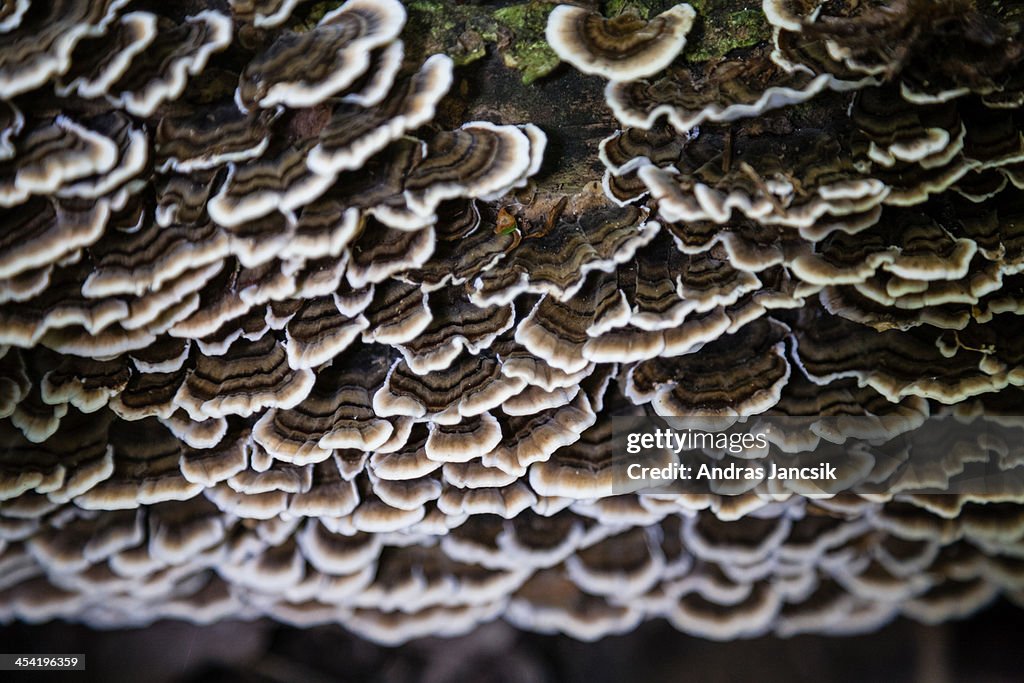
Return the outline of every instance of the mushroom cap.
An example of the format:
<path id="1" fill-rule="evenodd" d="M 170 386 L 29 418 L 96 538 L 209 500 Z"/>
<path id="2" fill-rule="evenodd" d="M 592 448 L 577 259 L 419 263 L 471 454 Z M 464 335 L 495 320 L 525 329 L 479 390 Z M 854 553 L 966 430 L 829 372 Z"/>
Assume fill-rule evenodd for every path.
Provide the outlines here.
<path id="1" fill-rule="evenodd" d="M 729 122 L 756 116 L 775 109 L 801 103 L 821 93 L 832 82 L 828 74 L 815 75 L 804 70 L 785 70 L 762 52 L 740 58 L 708 62 L 696 67 L 670 69 L 651 80 L 635 79 L 613 79 L 605 88 L 606 103 L 622 125 L 650 129 L 656 125 L 659 119 L 666 116 L 676 131 L 683 135 L 706 123 Z"/>
<path id="2" fill-rule="evenodd" d="M 285 32 L 243 70 L 236 93 L 236 101 L 242 109 L 267 108 L 281 104 L 294 108 L 313 106 L 349 87 L 370 67 L 370 51 L 394 40 L 402 30 L 406 17 L 404 7 L 397 1 L 348 0 L 343 5 L 325 14 L 313 29 L 305 33 Z"/>
<path id="3" fill-rule="evenodd" d="M 102 0 L 95 2 L 84 0 L 61 0 L 50 4 L 41 12 L 29 13 L 27 3 L 16 3 L 9 14 L 2 19 L 3 25 L 12 29 L 5 32 L 5 44 L 0 56 L 0 98 L 8 99 L 42 85 L 54 76 L 64 73 L 70 66 L 71 54 L 76 44 L 84 38 L 103 34 L 110 23 L 116 19 L 118 11 L 127 4 L 127 0 Z"/>
<path id="4" fill-rule="evenodd" d="M 600 75 L 613 81 L 629 81 L 652 75 L 668 66 L 684 48 L 687 35 L 693 26 L 697 14 L 690 5 L 684 3 L 677 5 L 646 21 L 633 14 L 622 14 L 607 20 L 599 14 L 580 7 L 561 5 L 554 8 L 548 18 L 545 38 L 559 57 L 584 73 Z"/>
<path id="5" fill-rule="evenodd" d="M 438 101 L 447 93 L 453 81 L 452 60 L 442 55 L 435 55 L 427 60 L 417 74 L 394 87 L 390 87 L 384 99 L 368 108 L 358 104 L 344 102 L 333 110 L 330 119 L 320 134 L 318 144 L 310 150 L 307 163 L 313 172 L 326 175 L 360 168 L 367 159 L 409 131 L 414 130 L 433 118 Z"/>

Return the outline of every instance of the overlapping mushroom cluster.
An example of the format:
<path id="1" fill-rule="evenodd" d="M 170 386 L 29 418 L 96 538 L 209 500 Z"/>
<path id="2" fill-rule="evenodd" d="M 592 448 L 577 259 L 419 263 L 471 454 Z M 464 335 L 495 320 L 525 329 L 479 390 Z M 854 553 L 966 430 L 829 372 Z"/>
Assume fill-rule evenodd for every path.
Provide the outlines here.
<path id="1" fill-rule="evenodd" d="M 553 12 L 547 36 L 561 57 L 581 69 L 611 77 L 605 96 L 624 129 L 601 143 L 605 191 L 620 206 L 653 204 L 679 254 L 665 237 L 659 258 L 677 261 L 665 271 L 679 277 L 674 290 L 667 280 L 658 311 L 621 327 L 623 335 L 660 322 L 675 334 L 714 306 L 725 306 L 730 333 L 764 314 L 789 324 L 793 336 L 792 361 L 819 386 L 839 377 L 853 377 L 894 401 L 914 395 L 952 405 L 971 396 L 1020 385 L 1022 349 L 1018 330 L 1024 257 L 1021 228 L 1024 103 L 1024 44 L 1019 4 L 996 3 L 984 10 L 966 2 L 898 2 L 881 9 L 867 4 L 764 0 L 765 15 L 775 29 L 773 45 L 742 55 L 694 65 L 651 58 L 642 73 L 632 65 L 635 54 L 680 51 L 689 23 L 671 22 L 679 7 L 644 23 L 627 16 L 608 20 L 574 7 Z M 626 360 L 686 354 L 708 338 L 688 338 L 681 346 L 665 342 L 639 351 L 635 331 Z M 806 342 L 834 327 L 835 348 L 820 351 Z M 690 270 L 717 268 L 718 280 L 688 282 Z M 883 353 L 913 356 L 914 365 L 879 364 Z M 766 403 L 744 404 L 740 413 L 759 412 L 779 399 L 776 390 Z M 778 114 L 779 108 L 813 99 L 816 106 Z M 672 372 L 664 363 L 653 384 L 672 383 Z M 764 312 L 798 307 L 808 309 L 799 317 Z M 613 40 L 628 23 L 629 40 Z M 948 48 L 958 51 L 948 59 L 934 56 Z M 599 314 L 580 324 L 600 326 Z M 687 407 L 675 401 L 665 414 Z M 759 307 L 736 305 L 761 298 Z"/>
<path id="2" fill-rule="evenodd" d="M 968 420 L 987 409 L 1011 413 L 1024 385 L 1024 336 L 1012 334 L 1020 307 L 1022 176 L 1020 38 L 988 14 L 922 10 L 919 4 L 826 17 L 796 2 L 764 4 L 776 30 L 775 47 L 716 64 L 681 65 L 677 57 L 697 16 L 684 4 L 646 22 L 628 14 L 609 21 L 570 6 L 552 11 L 547 38 L 561 56 L 583 71 L 609 77 L 608 103 L 626 128 L 601 144 L 605 181 L 572 196 L 525 185 L 540 171 L 546 135 L 534 125 L 474 121 L 448 131 L 431 124 L 454 80 L 449 58 L 407 56 L 401 37 L 406 12 L 396 0 L 351 0 L 300 26 L 288 18 L 302 3 L 230 0 L 231 12 L 134 9 L 128 0 L 66 0 L 0 4 L 0 479 L 0 620 L 69 617 L 108 627 L 170 617 L 197 620 L 267 616 L 299 625 L 336 622 L 383 643 L 461 631 L 501 616 L 524 628 L 594 639 L 660 616 L 686 631 L 714 638 L 869 629 L 900 613 L 931 621 L 965 613 L 1001 592 L 1019 597 L 1024 523 L 1016 489 L 982 496 L 840 495 L 820 500 L 762 487 L 734 495 L 611 495 L 613 415 L 868 415 L 896 435 L 948 403 Z M 938 39 L 982 41 L 979 24 L 993 37 L 963 70 L 943 71 L 923 56 Z M 795 131 L 761 114 L 812 97 L 823 101 Z M 957 466 L 916 483 L 934 487 Z M 1007 445 L 1006 468 L 1021 455 Z"/>
<path id="3" fill-rule="evenodd" d="M 617 376 L 629 402 L 661 416 L 870 416 L 889 423 L 877 433 L 898 432 L 939 414 L 1020 414 L 1024 376 L 1022 210 L 1024 206 L 1024 7 L 1020 3 L 898 2 L 887 4 L 764 0 L 764 15 L 774 29 L 773 42 L 695 65 L 678 58 L 696 21 L 692 8 L 681 4 L 646 21 L 628 13 L 609 19 L 580 7 L 561 6 L 550 17 L 546 36 L 559 56 L 578 70 L 607 78 L 606 103 L 623 128 L 601 143 L 605 194 L 619 206 L 653 207 L 661 224 L 659 235 L 626 266 L 557 301 L 544 301 L 547 337 L 535 336 L 525 320 L 518 333 L 527 348 L 553 364 L 588 361 L 624 363 Z M 897 496 L 884 509 L 919 506 L 946 519 L 956 519 L 966 497 Z M 989 494 L 988 502 L 1021 503 L 1016 485 Z M 799 451 L 794 434 L 778 444 Z M 964 466 L 944 463 L 947 475 Z M 999 513 L 1017 515 L 1012 504 Z"/>

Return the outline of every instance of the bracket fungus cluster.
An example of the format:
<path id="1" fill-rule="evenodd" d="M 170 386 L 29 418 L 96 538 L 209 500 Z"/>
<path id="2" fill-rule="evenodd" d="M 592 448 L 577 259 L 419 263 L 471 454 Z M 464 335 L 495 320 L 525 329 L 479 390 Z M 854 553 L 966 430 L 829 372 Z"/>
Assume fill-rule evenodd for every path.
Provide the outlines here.
<path id="1" fill-rule="evenodd" d="M 101 0 L 23 0 L 0 7 L 0 621 L 68 618 L 103 627 L 141 625 L 160 619 L 271 618 L 300 626 L 333 622 L 380 643 L 459 633 L 498 617 L 526 629 L 593 640 L 662 617 L 684 632 L 717 639 L 806 632 L 861 633 L 902 614 L 928 623 L 963 615 L 1002 594 L 1024 603 L 1024 489 L 1009 487 L 980 494 L 842 493 L 815 496 L 770 486 L 674 495 L 613 492 L 613 417 L 870 417 L 879 445 L 935 415 L 964 421 L 1014 413 L 1024 395 L 1024 9 L 1017 2 L 763 0 L 773 41 L 707 62 L 689 63 L 682 53 L 700 17 L 684 3 L 646 19 L 562 5 L 550 12 L 546 36 L 567 69 L 608 79 L 604 101 L 620 129 L 591 149 L 605 176 L 572 193 L 544 186 L 547 134 L 528 120 L 463 120 L 454 99 L 469 97 L 449 56 L 410 51 L 405 7 L 396 0 L 307 3 L 300 0 L 232 0 L 186 15 L 183 4 Z M 1008 471 L 1024 460 L 1018 443 L 964 443 L 944 468 L 920 472 L 915 488 L 942 487 L 980 450 L 996 450 Z M 772 437 L 790 454 L 828 439 L 820 431 Z"/>

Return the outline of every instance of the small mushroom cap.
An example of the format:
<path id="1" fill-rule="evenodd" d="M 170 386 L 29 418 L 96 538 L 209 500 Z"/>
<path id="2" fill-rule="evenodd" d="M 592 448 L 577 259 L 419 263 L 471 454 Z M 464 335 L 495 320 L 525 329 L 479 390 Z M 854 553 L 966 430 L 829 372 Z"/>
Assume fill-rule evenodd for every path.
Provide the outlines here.
<path id="1" fill-rule="evenodd" d="M 84 97 L 94 98 L 106 94 L 111 84 L 122 76 L 130 65 L 134 57 L 145 50 L 157 36 L 157 16 L 147 12 L 131 12 L 121 16 L 112 29 L 113 36 L 98 37 L 84 40 L 78 44 L 72 54 L 71 69 L 60 78 L 56 90 L 59 95 L 67 95 L 74 92 Z M 115 40 L 111 51 L 111 38 Z"/>
<path id="2" fill-rule="evenodd" d="M 0 25 L 11 29 L 4 32 L 4 44 L 0 54 L 0 98 L 8 99 L 38 87 L 54 76 L 64 73 L 70 66 L 71 54 L 76 44 L 87 37 L 101 35 L 116 18 L 118 11 L 127 4 L 127 0 L 101 0 L 97 2 L 86 0 L 59 0 L 34 13 L 29 13 L 28 3 L 17 2 L 0 21 Z"/>
<path id="3" fill-rule="evenodd" d="M 659 222 L 647 220 L 647 211 L 631 206 L 623 207 L 605 206 L 574 216 L 562 215 L 551 230 L 535 239 L 526 240 L 506 259 L 500 261 L 471 282 L 473 289 L 469 299 L 479 306 L 509 303 L 522 292 L 549 293 L 560 299 L 569 298 L 582 287 L 588 273 L 595 271 L 610 272 L 617 264 L 629 261 L 638 249 L 652 240 L 661 228 Z"/>
<path id="4" fill-rule="evenodd" d="M 611 81 L 605 89 L 606 102 L 622 125 L 649 129 L 656 126 L 659 118 L 666 116 L 675 130 L 682 134 L 691 133 L 702 124 L 734 121 L 756 116 L 772 110 L 807 101 L 822 92 L 832 82 L 828 74 L 813 75 L 804 70 L 786 70 L 770 60 L 768 55 L 755 53 L 739 59 L 724 59 L 688 69 L 672 69 L 653 80 Z"/>
<path id="5" fill-rule="evenodd" d="M 314 106 L 352 85 L 370 67 L 370 52 L 393 41 L 402 30 L 406 17 L 404 7 L 396 0 L 349 0 L 338 8 L 327 13 L 312 30 L 301 34 L 286 32 L 264 51 L 256 56 L 242 72 L 235 100 L 242 109 L 267 108 L 281 104 L 294 108 Z"/>
<path id="6" fill-rule="evenodd" d="M 156 156 L 160 169 L 165 172 L 175 171 L 183 174 L 218 167 L 227 162 L 242 161 L 260 156 L 269 144 L 270 125 L 276 117 L 274 109 L 246 114 L 241 112 L 232 104 L 222 104 L 215 107 L 204 108 L 203 113 L 184 116 L 164 116 L 156 128 Z"/>
<path id="7" fill-rule="evenodd" d="M 205 10 L 185 19 L 185 24 L 161 26 L 154 41 L 134 59 L 123 75 L 109 86 L 108 101 L 138 116 L 151 116 L 162 102 L 179 96 L 184 90 L 189 76 L 194 76 L 202 72 L 213 54 L 226 48 L 232 40 L 233 24 L 228 16 L 212 10 Z M 157 68 L 155 78 L 152 72 L 154 64 Z"/>
<path id="8" fill-rule="evenodd" d="M 476 354 L 489 347 L 515 324 L 515 311 L 513 305 L 477 307 L 466 299 L 447 290 L 442 290 L 429 297 L 430 323 L 414 338 L 396 344 L 413 371 L 422 374 L 448 367 L 463 349 Z"/>
<path id="9" fill-rule="evenodd" d="M 462 197 L 499 198 L 538 170 L 537 159 L 542 152 L 547 138 L 536 126 L 523 130 L 515 126 L 501 126 L 483 121 L 465 123 L 459 130 L 439 133 L 427 145 L 427 154 L 405 183 L 405 198 L 409 208 L 418 215 L 433 215 L 441 201 Z"/>
<path id="10" fill-rule="evenodd" d="M 292 408 L 310 393 L 315 380 L 314 374 L 308 369 L 293 370 L 287 365 L 287 353 L 269 333 L 257 342 L 237 342 L 224 357 L 210 357 L 199 355 L 194 369 L 190 371 L 174 399 L 175 403 L 186 410 L 191 418 L 198 421 L 230 415 L 248 416 L 266 407 Z"/>
<path id="11" fill-rule="evenodd" d="M 310 150 L 307 163 L 313 172 L 325 175 L 360 168 L 366 160 L 409 131 L 414 130 L 433 118 L 437 104 L 451 86 L 453 79 L 453 63 L 449 57 L 436 55 L 427 60 L 418 73 L 393 87 L 382 101 L 368 108 L 361 105 L 345 103 L 335 108 L 329 121 L 320 134 L 318 144 Z"/>
<path id="12" fill-rule="evenodd" d="M 477 355 L 464 353 L 445 370 L 421 375 L 412 372 L 404 360 L 397 361 L 390 370 L 384 386 L 374 394 L 373 406 L 376 413 L 381 416 L 402 415 L 443 424 L 458 424 L 462 418 L 478 415 L 496 407 L 525 388 L 525 380 L 502 375 L 499 361 L 491 353 L 483 352 Z"/>
<path id="13" fill-rule="evenodd" d="M 628 13 L 609 19 L 583 8 L 566 5 L 557 6 L 549 16 L 546 31 L 547 41 L 559 57 L 584 73 L 600 75 L 613 81 L 629 81 L 652 75 L 667 67 L 684 48 L 687 35 L 693 26 L 697 14 L 689 4 L 679 4 L 647 21 Z"/>

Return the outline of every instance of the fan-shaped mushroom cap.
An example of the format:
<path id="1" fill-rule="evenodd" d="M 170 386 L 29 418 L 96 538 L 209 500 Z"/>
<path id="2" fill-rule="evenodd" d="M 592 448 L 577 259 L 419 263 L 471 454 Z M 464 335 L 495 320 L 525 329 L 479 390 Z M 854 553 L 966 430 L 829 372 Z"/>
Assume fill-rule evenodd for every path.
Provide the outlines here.
<path id="1" fill-rule="evenodd" d="M 28 132 L 18 146 L 18 152 L 12 161 L 8 177 L 0 177 L 0 206 L 12 206 L 22 203 L 34 194 L 52 193 L 68 183 L 111 171 L 119 159 L 118 144 L 102 132 L 92 129 L 61 114 L 45 125 L 41 125 Z"/>
<path id="2" fill-rule="evenodd" d="M 200 420 L 235 415 L 247 416 L 263 408 L 272 407 L 291 408 L 308 395 L 315 381 L 313 373 L 309 369 L 291 370 L 286 361 L 286 352 L 271 335 L 266 335 L 256 342 L 239 342 L 223 357 L 198 356 L 195 368 L 188 373 L 174 401 L 188 412 L 193 419 Z"/>
<path id="3" fill-rule="evenodd" d="M 763 6 L 767 19 L 775 26 L 776 58 L 784 64 L 804 63 L 814 69 L 837 74 L 840 88 L 846 82 L 864 81 L 863 77 L 899 73 L 902 80 L 901 89 L 908 101 L 924 104 L 944 101 L 970 92 L 989 93 L 1001 91 L 1014 80 L 1005 78 L 1022 60 L 1017 36 L 1006 28 L 1000 8 L 982 8 L 959 2 L 936 5 L 903 0 L 884 10 L 859 8 L 845 5 L 818 12 L 814 4 L 790 0 L 764 0 Z M 918 63 L 914 56 L 932 53 L 938 46 L 935 28 L 940 24 L 946 32 L 958 35 L 958 48 L 969 56 L 981 43 L 989 56 L 985 63 L 960 70 L 948 67 L 946 63 Z M 898 42 L 904 45 L 898 56 L 887 47 Z M 949 60 L 956 61 L 965 57 L 951 55 Z M 1000 92 L 997 101 L 1007 96 Z"/>
<path id="4" fill-rule="evenodd" d="M 345 276 L 353 288 L 362 288 L 369 284 L 382 282 L 399 272 L 422 265 L 431 255 L 435 245 L 433 226 L 411 231 L 386 227 L 374 219 L 369 219 L 365 224 L 361 239 L 357 239 L 352 250 L 353 257 Z M 387 288 L 408 291 L 416 288 L 411 286 L 399 287 L 397 283 L 393 283 Z"/>
<path id="5" fill-rule="evenodd" d="M 832 80 L 828 74 L 814 75 L 802 70 L 788 70 L 772 62 L 766 54 L 756 54 L 739 59 L 728 59 L 703 64 L 699 67 L 673 69 L 651 81 L 630 79 L 609 83 L 605 92 L 607 102 L 614 115 L 624 125 L 650 130 L 663 115 L 679 133 L 687 133 L 705 123 L 727 122 L 758 115 L 771 110 L 806 101 L 824 90 Z"/>
<path id="6" fill-rule="evenodd" d="M 998 390 L 1006 386 L 1006 377 L 998 371 L 991 375 L 989 370 L 994 369 L 978 352 L 958 347 L 950 353 L 943 353 L 937 334 L 928 330 L 910 333 L 891 331 L 877 332 L 866 327 L 831 316 L 808 329 L 795 329 L 797 348 L 794 357 L 812 380 L 820 382 L 843 377 L 857 377 L 860 382 L 868 384 L 894 402 L 907 395 L 915 395 L 951 403 L 979 393 Z M 876 359 L 868 367 L 853 369 L 857 364 L 852 358 L 862 354 L 873 355 Z M 883 364 L 876 361 L 884 355 L 892 359 Z"/>
<path id="7" fill-rule="evenodd" d="M 559 57 L 584 73 L 597 74 L 614 81 L 629 81 L 654 74 L 668 66 L 683 49 L 697 14 L 690 5 L 684 3 L 675 6 L 647 21 L 627 12 L 609 20 L 583 8 L 566 5 L 557 6 L 549 15 L 546 31 L 546 39 Z"/>
<path id="8" fill-rule="evenodd" d="M 400 480 L 413 479 L 425 476 L 441 467 L 442 462 L 430 459 L 427 455 L 425 445 L 429 435 L 427 422 L 412 426 L 406 442 L 395 449 L 377 450 L 370 458 L 370 466 L 378 477 L 388 480 Z"/>
<path id="9" fill-rule="evenodd" d="M 616 264 L 628 261 L 639 248 L 654 238 L 661 226 L 656 222 L 646 220 L 646 213 L 634 207 L 609 207 L 586 212 L 578 217 L 562 217 L 550 232 L 535 239 L 525 240 L 511 255 L 475 279 L 470 299 L 478 305 L 507 303 L 523 292 L 550 293 L 561 299 L 571 296 L 583 285 L 587 273 L 594 271 L 610 271 Z"/>
<path id="10" fill-rule="evenodd" d="M 368 349 L 356 349 L 336 358 L 331 368 L 320 370 L 308 395 L 292 407 L 272 409 L 263 414 L 254 427 L 254 439 L 276 458 L 296 464 L 319 462 L 328 458 L 333 449 L 350 448 L 372 451 L 382 447 L 393 434 L 393 422 L 375 416 L 371 406 L 372 395 L 385 379 L 387 357 Z"/>
<path id="11" fill-rule="evenodd" d="M 5 431 L 3 458 L 4 481 L 0 487 L 4 500 L 16 497 L 29 490 L 44 494 L 53 502 L 63 503 L 83 493 L 110 476 L 113 470 L 113 452 L 106 439 L 111 419 L 108 414 L 101 414 L 99 418 L 86 416 L 76 411 L 70 411 L 60 426 L 41 439 L 32 440 L 30 435 L 18 433 L 18 429 L 8 421 L 0 426 Z"/>
<path id="12" fill-rule="evenodd" d="M 75 499 L 75 504 L 86 509 L 128 509 L 173 500 L 186 500 L 200 494 L 203 488 L 202 484 L 188 481 L 180 471 L 181 446 L 177 439 L 155 420 L 150 418 L 144 421 L 119 423 L 112 431 L 110 437 L 114 452 L 114 469 L 110 477 Z"/>
<path id="13" fill-rule="evenodd" d="M 121 359 L 105 362 L 74 358 L 65 358 L 55 369 L 48 372 L 44 376 L 40 386 L 42 399 L 49 404 L 68 403 L 85 413 L 95 412 L 106 405 L 110 397 L 119 394 L 127 384 L 131 374 L 126 361 Z"/>
<path id="14" fill-rule="evenodd" d="M 784 325 L 768 320 L 759 320 L 744 327 L 738 332 L 706 345 L 698 352 L 672 359 L 646 361 L 635 366 L 628 374 L 626 393 L 635 403 L 652 402 L 655 411 L 664 416 L 745 416 L 760 413 L 776 404 L 781 396 L 781 390 L 789 378 L 791 370 L 785 351 L 785 339 L 789 331 Z M 730 356 L 734 353 L 744 354 L 743 362 Z"/>
<path id="15" fill-rule="evenodd" d="M 229 254 L 229 237 L 210 222 L 172 225 L 161 227 L 142 216 L 140 224 L 132 229 L 108 233 L 90 250 L 95 262 L 94 269 L 82 284 L 82 293 L 89 297 L 99 298 L 120 294 L 141 295 L 147 291 L 160 289 L 166 284 L 189 270 L 218 262 Z"/>
<path id="16" fill-rule="evenodd" d="M 604 419 L 582 432 L 578 441 L 558 449 L 547 460 L 535 463 L 530 467 L 529 478 L 531 487 L 541 495 L 558 496 L 581 500 L 605 498 L 612 492 L 615 456 L 612 445 L 612 420 Z"/>
<path id="17" fill-rule="evenodd" d="M 56 93 L 63 95 L 76 93 L 84 97 L 98 97 L 107 93 L 111 84 L 122 76 L 131 63 L 134 57 L 146 49 L 157 36 L 157 16 L 147 12 L 130 12 L 119 17 L 118 22 L 112 26 L 112 36 L 100 36 L 80 41 L 72 53 L 71 68 L 60 78 Z M 111 37 L 114 43 L 112 51 L 107 51 L 102 48 L 110 45 Z"/>
<path id="18" fill-rule="evenodd" d="M 184 175 L 199 170 L 219 167 L 227 162 L 243 161 L 260 156 L 269 144 L 269 127 L 275 118 L 276 111 L 271 110 L 261 111 L 247 114 L 239 112 L 233 104 L 224 104 L 214 107 L 206 108 L 200 113 L 183 116 L 166 116 L 161 119 L 156 130 L 156 154 L 160 169 L 165 172 L 175 171 Z"/>
<path id="19" fill-rule="evenodd" d="M 421 374 L 444 369 L 450 365 L 464 349 L 471 353 L 477 353 L 489 347 L 515 324 L 515 311 L 512 305 L 479 307 L 460 296 L 443 290 L 429 296 L 429 322 L 417 335 L 396 345 L 413 371 Z"/>
<path id="20" fill-rule="evenodd" d="M 335 357 L 347 348 L 369 324 L 364 315 L 348 316 L 341 312 L 334 297 L 321 297 L 307 300 L 285 327 L 286 337 L 285 345 L 289 364 L 293 369 L 312 368 L 320 365 Z"/>
<path id="21" fill-rule="evenodd" d="M 405 185 L 405 198 L 410 210 L 419 215 L 433 215 L 441 201 L 462 197 L 498 198 L 517 186 L 528 176 L 536 173 L 546 142 L 546 136 L 536 126 L 498 126 L 487 122 L 468 122 L 456 131 L 439 133 L 427 145 L 426 156 L 407 179 Z"/>
<path id="22" fill-rule="evenodd" d="M 802 131 L 792 137 L 782 157 L 769 137 L 752 140 L 750 149 L 742 152 L 744 160 L 723 173 L 724 164 L 707 162 L 718 161 L 721 153 L 709 149 L 709 157 L 680 172 L 675 179 L 669 172 L 649 165 L 638 170 L 638 174 L 658 201 L 661 215 L 668 221 L 711 220 L 721 224 L 727 222 L 735 212 L 765 223 L 794 227 L 809 226 L 825 215 L 842 216 L 867 212 L 883 203 L 891 189 L 879 179 L 860 176 L 854 169 L 852 158 L 832 136 L 821 135 L 813 131 Z M 795 182 L 785 179 L 789 174 Z M 803 177 L 792 176 L 795 171 Z M 819 158 L 820 163 L 810 161 Z"/>
<path id="23" fill-rule="evenodd" d="M 306 156 L 314 142 L 310 140 L 297 145 L 282 145 L 277 148 L 270 148 L 260 156 L 242 163 L 230 162 L 228 176 L 219 192 L 211 198 L 207 207 L 210 217 L 220 225 L 232 227 L 263 217 L 278 209 L 291 211 L 321 196 L 333 182 L 333 176 L 319 175 L 309 170 L 305 163 Z"/>
<path id="24" fill-rule="evenodd" d="M 85 38 L 103 34 L 109 24 L 115 20 L 118 11 L 127 4 L 127 0 L 60 0 L 49 4 L 43 11 L 29 13 L 27 3 L 16 5 L 13 12 L 2 20 L 4 24 L 12 28 L 4 34 L 4 45 L 0 53 L 0 98 L 9 98 L 31 90 L 43 84 L 51 78 L 68 70 L 75 45 Z"/>
<path id="25" fill-rule="evenodd" d="M 427 60 L 418 73 L 392 88 L 381 102 L 367 106 L 345 103 L 335 107 L 328 122 L 320 134 L 318 144 L 310 150 L 307 160 L 308 167 L 316 173 L 326 175 L 358 168 L 370 157 L 407 132 L 415 129 L 433 118 L 437 104 L 453 83 L 452 60 L 442 55 L 435 55 Z"/>
<path id="26" fill-rule="evenodd" d="M 234 26 L 228 17 L 216 11 L 206 10 L 186 18 L 184 24 L 157 22 L 156 35 L 146 47 L 130 57 L 130 65 L 113 80 L 106 74 L 98 74 L 101 83 L 89 83 L 96 88 L 110 80 L 106 95 L 111 104 L 139 116 L 150 116 L 162 102 L 179 96 L 184 90 L 189 76 L 195 76 L 204 70 L 212 54 L 225 48 L 231 41 Z"/>
<path id="27" fill-rule="evenodd" d="M 581 391 L 572 401 L 565 405 L 538 411 L 530 415 L 511 416 L 502 427 L 502 440 L 494 450 L 484 455 L 481 460 L 484 466 L 497 468 L 515 476 L 524 476 L 532 463 L 545 461 L 559 448 L 573 443 L 579 439 L 581 433 L 595 422 L 597 418 L 591 402 Z"/>
<path id="28" fill-rule="evenodd" d="M 502 375 L 499 363 L 493 354 L 485 352 L 475 355 L 463 352 L 449 367 L 441 371 L 418 375 L 412 372 L 405 360 L 397 361 L 390 369 L 384 386 L 374 395 L 373 406 L 376 413 L 381 416 L 404 415 L 418 419 L 424 419 L 441 424 L 456 424 L 464 417 L 475 416 L 492 409 L 525 388 L 525 380 Z"/>
<path id="29" fill-rule="evenodd" d="M 386 280 L 372 289 L 372 299 L 364 310 L 369 323 L 370 328 L 363 336 L 365 342 L 376 342 L 384 344 L 401 344 L 417 338 L 432 321 L 432 315 L 429 305 L 429 296 L 417 287 L 394 280 Z"/>
<path id="30" fill-rule="evenodd" d="M 295 108 L 313 106 L 347 88 L 366 71 L 370 64 L 370 51 L 394 40 L 403 28 L 406 16 L 403 6 L 395 1 L 348 0 L 340 7 L 327 13 L 312 30 L 300 34 L 286 32 L 247 66 L 241 76 L 235 99 L 242 108 L 270 107 L 280 104 Z"/>
<path id="31" fill-rule="evenodd" d="M 239 473 L 248 466 L 249 454 L 248 442 L 249 434 L 247 430 L 239 430 L 227 425 L 228 431 L 215 443 L 205 442 L 194 447 L 190 445 L 183 449 L 179 464 L 182 475 L 189 481 L 210 487 Z"/>

